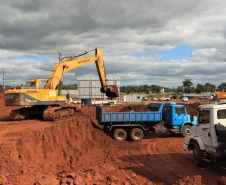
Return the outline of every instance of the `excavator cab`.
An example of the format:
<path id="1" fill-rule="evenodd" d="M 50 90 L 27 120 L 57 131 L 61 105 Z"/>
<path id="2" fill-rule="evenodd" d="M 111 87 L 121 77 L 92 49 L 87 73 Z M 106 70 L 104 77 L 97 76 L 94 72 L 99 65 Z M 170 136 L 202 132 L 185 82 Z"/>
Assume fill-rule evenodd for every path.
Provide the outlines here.
<path id="1" fill-rule="evenodd" d="M 27 81 L 25 85 L 24 86 L 25 88 L 32 89 L 30 88 L 36 89 L 34 88 L 40 89 L 44 89 L 47 83 L 47 79 L 34 79 L 30 81 Z"/>

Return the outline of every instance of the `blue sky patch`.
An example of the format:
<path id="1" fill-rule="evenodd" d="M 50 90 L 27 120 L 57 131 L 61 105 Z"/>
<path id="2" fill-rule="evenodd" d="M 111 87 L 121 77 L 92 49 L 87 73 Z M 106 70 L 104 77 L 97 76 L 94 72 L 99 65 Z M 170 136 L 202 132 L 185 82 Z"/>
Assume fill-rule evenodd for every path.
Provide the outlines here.
<path id="1" fill-rule="evenodd" d="M 25 59 L 29 60 L 42 61 L 52 57 L 45 55 L 39 55 L 41 56 L 33 57 L 28 57 L 30 56 L 18 58 L 13 58 L 13 60 L 25 60 Z"/>
<path id="2" fill-rule="evenodd" d="M 196 50 L 198 49 L 193 47 L 183 44 L 185 45 L 179 45 L 176 47 L 170 50 L 166 50 L 160 51 L 153 53 L 147 53 L 133 54 L 131 55 L 137 58 L 148 57 L 156 55 L 160 55 L 161 56 L 165 59 L 185 59 L 191 56 L 191 53 Z"/>

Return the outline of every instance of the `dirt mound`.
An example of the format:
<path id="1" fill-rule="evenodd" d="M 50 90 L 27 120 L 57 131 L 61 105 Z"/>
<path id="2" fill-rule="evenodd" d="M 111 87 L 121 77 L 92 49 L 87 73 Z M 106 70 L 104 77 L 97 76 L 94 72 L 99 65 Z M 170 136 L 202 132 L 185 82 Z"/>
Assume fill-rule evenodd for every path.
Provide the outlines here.
<path id="1" fill-rule="evenodd" d="M 187 113 L 189 114 L 193 113 L 194 116 L 197 116 L 198 112 L 198 108 L 200 104 L 201 105 L 199 102 L 195 102 L 192 104 L 185 104 L 186 110 L 187 108 Z"/>
<path id="2" fill-rule="evenodd" d="M 131 112 L 129 111 L 134 110 L 136 112 L 141 112 L 150 111 L 147 106 L 148 105 L 123 105 L 109 106 L 105 106 L 107 105 L 103 106 L 106 112 Z M 196 117 L 198 112 L 197 110 L 199 106 L 200 105 L 202 105 L 198 102 L 195 102 L 191 104 L 185 104 L 181 103 L 182 106 L 183 104 L 186 108 L 188 114 L 193 113 Z"/>
<path id="3" fill-rule="evenodd" d="M 16 109 L 20 108 L 20 106 L 5 106 L 4 95 L 4 93 L 0 92 L 0 109 L 1 107 L 0 116 L 2 120 L 4 116 L 5 118 L 9 117 L 10 113 L 10 111 Z"/>
<path id="4" fill-rule="evenodd" d="M 209 165 L 203 169 L 198 168 L 193 164 L 192 153 L 185 153 L 182 147 L 184 139 L 180 137 L 174 137 L 167 135 L 156 136 L 150 133 L 146 133 L 146 137 L 140 142 L 116 142 L 110 137 L 103 133 L 96 119 L 96 107 L 90 106 L 78 109 L 74 117 L 59 121 L 49 122 L 37 120 L 7 121 L 4 118 L 9 115 L 10 110 L 18 107 L 4 107 L 3 94 L 0 93 L 0 107 L 2 111 L 0 115 L 1 120 L 0 125 L 0 184 L 33 184 L 37 185 L 56 184 L 175 184 L 187 184 L 198 183 L 202 180 L 204 184 L 216 184 L 218 179 L 219 184 L 225 182 L 225 177 L 219 178 L 226 173 L 225 169 Z M 126 105 L 128 106 L 106 106 L 105 111 L 128 111 L 132 110 L 139 111 L 145 111 L 146 106 Z M 196 109 L 199 105 L 191 105 L 187 105 L 189 110 Z"/>
<path id="5" fill-rule="evenodd" d="M 226 185 L 226 177 L 222 176 L 219 180 L 218 178 L 218 183 L 216 184 L 221 185 Z"/>
<path id="6" fill-rule="evenodd" d="M 136 112 L 141 112 L 150 111 L 147 107 L 147 105 L 119 105 L 111 106 L 105 105 L 103 106 L 106 112 L 131 112 L 129 111 L 134 110 Z"/>
<path id="7" fill-rule="evenodd" d="M 48 123 L 42 123 L 46 126 L 38 125 L 32 129 L 26 130 L 26 124 L 25 126 L 25 130 L 20 131 L 18 130 L 14 130 L 5 134 L 3 138 L 12 138 L 6 143 L 4 142 L 0 143 L 0 148 L 1 162 L 0 173 L 5 175 L 6 180 L 7 178 L 9 184 L 13 184 L 34 183 L 34 179 L 39 179 L 40 177 L 47 176 L 70 170 L 77 162 L 78 157 L 82 155 L 88 151 L 88 148 L 92 148 L 93 144 L 92 139 L 93 128 L 90 122 L 90 119 L 82 117 L 77 117 L 77 119 L 67 119 L 66 122 Z M 30 179 L 32 175 L 33 179 Z"/>
<path id="8" fill-rule="evenodd" d="M 194 113 L 192 114 L 195 116 L 197 116 L 198 112 L 198 108 L 200 104 L 201 105 L 199 102 L 195 102 L 190 104 L 179 103 L 180 105 L 184 105 L 186 108 L 188 114 Z"/>
<path id="9" fill-rule="evenodd" d="M 153 184 L 146 179 L 140 176 L 131 171 L 120 169 L 117 157 L 111 157 L 113 151 L 121 150 L 114 145 L 115 141 L 103 133 L 95 124 L 92 120 L 95 113 L 95 107 L 86 107 L 79 110 L 73 118 L 60 121 L 50 122 L 46 122 L 34 120 L 27 120 L 13 123 L 5 122 L 1 122 L 1 129 L 6 131 L 1 135 L 0 150 L 1 159 L 0 160 L 0 184 L 70 184 L 119 184 L 117 183 L 126 184 Z M 16 125 L 20 126 L 20 130 Z"/>
<path id="10" fill-rule="evenodd" d="M 191 177 L 188 176 L 178 180 L 174 185 L 202 185 L 201 176 L 199 175 Z"/>

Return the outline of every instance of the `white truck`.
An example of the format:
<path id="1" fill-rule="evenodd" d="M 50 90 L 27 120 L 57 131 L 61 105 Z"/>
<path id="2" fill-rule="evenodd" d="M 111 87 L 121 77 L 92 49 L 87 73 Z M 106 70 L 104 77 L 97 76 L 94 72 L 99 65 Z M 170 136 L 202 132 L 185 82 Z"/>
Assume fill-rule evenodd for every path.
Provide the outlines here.
<path id="1" fill-rule="evenodd" d="M 160 96 L 159 101 L 170 101 L 172 99 L 170 98 L 165 97 L 161 97 Z"/>
<path id="2" fill-rule="evenodd" d="M 226 104 L 211 104 L 209 105 L 200 105 L 198 109 L 198 116 L 196 125 L 192 126 L 191 131 L 191 135 L 184 138 L 184 143 L 183 147 L 186 152 L 193 150 L 194 161 L 197 166 L 202 166 L 204 163 L 204 161 L 222 161 L 226 160 Z"/>

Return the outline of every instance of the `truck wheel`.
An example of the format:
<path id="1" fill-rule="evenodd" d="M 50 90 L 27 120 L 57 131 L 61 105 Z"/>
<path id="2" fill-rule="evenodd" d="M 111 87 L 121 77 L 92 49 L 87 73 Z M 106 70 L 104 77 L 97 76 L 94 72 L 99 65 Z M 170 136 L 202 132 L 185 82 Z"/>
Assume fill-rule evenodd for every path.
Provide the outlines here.
<path id="1" fill-rule="evenodd" d="M 182 136 L 184 137 L 192 135 L 191 134 L 191 126 L 189 125 L 184 125 L 183 129 L 182 130 Z"/>
<path id="2" fill-rule="evenodd" d="M 121 129 L 115 129 L 113 133 L 113 138 L 117 141 L 124 141 L 127 137 L 127 132 L 125 130 Z"/>
<path id="3" fill-rule="evenodd" d="M 131 130 L 130 133 L 130 138 L 134 141 L 139 141 L 143 139 L 144 134 L 142 130 L 138 128 L 135 128 Z"/>
<path id="4" fill-rule="evenodd" d="M 195 164 L 198 166 L 203 166 L 204 162 L 203 160 L 204 156 L 204 151 L 200 149 L 200 148 L 197 142 L 195 143 L 194 144 L 193 149 L 193 153 Z"/>

